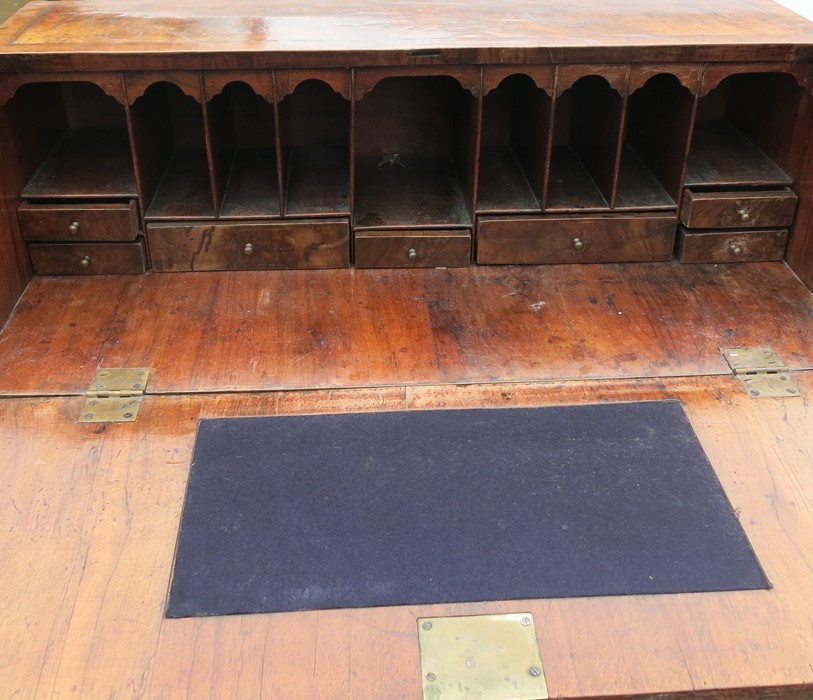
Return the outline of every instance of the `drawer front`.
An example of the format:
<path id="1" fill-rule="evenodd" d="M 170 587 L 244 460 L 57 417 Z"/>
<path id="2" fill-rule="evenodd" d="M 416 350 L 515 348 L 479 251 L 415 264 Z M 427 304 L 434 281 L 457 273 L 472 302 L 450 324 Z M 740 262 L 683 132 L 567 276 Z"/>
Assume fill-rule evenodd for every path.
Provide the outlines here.
<path id="1" fill-rule="evenodd" d="M 140 274 L 146 272 L 146 256 L 143 239 L 128 243 L 91 243 L 59 244 L 35 243 L 29 244 L 28 248 L 34 271 L 37 275 L 62 275 L 127 274 Z"/>
<path id="2" fill-rule="evenodd" d="M 471 261 L 471 232 L 467 229 L 460 230 L 402 231 L 366 231 L 355 234 L 355 258 L 356 268 L 407 268 L 430 267 L 459 267 L 468 266 Z"/>
<path id="3" fill-rule="evenodd" d="M 786 229 L 751 231 L 690 231 L 680 226 L 679 236 L 678 255 L 682 263 L 718 263 L 737 262 L 778 261 L 783 259 L 788 235 Z"/>
<path id="4" fill-rule="evenodd" d="M 681 222 L 688 228 L 706 229 L 711 228 L 751 228 L 788 227 L 792 224 L 797 204 L 797 196 L 788 187 L 777 190 L 763 191 L 702 192 L 685 191 L 681 209 Z"/>
<path id="5" fill-rule="evenodd" d="M 334 268 L 348 267 L 350 259 L 349 242 L 349 220 L 280 221 L 233 224 L 148 224 L 147 231 L 152 266 L 155 271 L 195 271 Z"/>
<path id="6" fill-rule="evenodd" d="M 477 232 L 477 263 L 482 264 L 546 264 L 667 261 L 672 257 L 677 225 L 675 215 L 655 215 L 625 216 L 598 215 L 583 217 L 531 217 L 525 218 L 479 217 Z"/>
<path id="7" fill-rule="evenodd" d="M 111 204 L 98 204 L 56 205 L 22 203 L 18 209 L 18 218 L 24 240 L 33 241 L 131 241 L 136 238 L 138 231 L 138 220 L 135 200 L 129 203 Z"/>

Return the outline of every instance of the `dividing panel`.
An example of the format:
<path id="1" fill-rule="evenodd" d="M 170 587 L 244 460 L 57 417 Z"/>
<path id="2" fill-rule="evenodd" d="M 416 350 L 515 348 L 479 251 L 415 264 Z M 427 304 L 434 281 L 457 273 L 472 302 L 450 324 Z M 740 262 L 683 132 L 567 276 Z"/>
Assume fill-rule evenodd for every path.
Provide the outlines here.
<path id="1" fill-rule="evenodd" d="M 220 217 L 245 219 L 279 217 L 280 205 L 277 164 L 273 87 L 270 73 L 258 77 L 266 84 L 259 86 L 260 95 L 254 87 L 243 80 L 233 80 L 225 84 L 207 101 L 208 123 L 217 198 Z M 208 75 L 204 78 L 209 93 Z"/>
<path id="2" fill-rule="evenodd" d="M 311 78 L 303 80 L 288 94 L 280 99 L 280 134 L 282 149 L 282 170 L 286 216 L 350 216 L 350 100 L 322 79 Z M 349 94 L 349 76 L 345 80 Z"/>
<path id="3" fill-rule="evenodd" d="M 199 79 L 182 86 L 168 81 L 162 81 L 151 84 L 132 103 L 131 110 L 136 157 L 141 181 L 145 220 L 203 218 L 213 218 L 215 213 L 207 152 Z"/>
<path id="4" fill-rule="evenodd" d="M 586 75 L 562 92 L 555 101 L 554 129 L 546 207 L 550 211 L 569 211 L 580 210 L 597 211 L 610 209 L 614 179 L 623 103 L 621 95 L 603 75 Z"/>
<path id="5" fill-rule="evenodd" d="M 675 75 L 660 74 L 650 78 L 644 85 L 629 96 L 628 101 L 625 133 L 614 209 L 619 210 L 666 210 L 675 208 L 680 196 L 684 160 L 688 144 L 694 106 L 694 97 Z"/>
<path id="6" fill-rule="evenodd" d="M 551 112 L 551 98 L 545 90 L 538 86 L 530 75 L 514 74 L 503 79 L 498 86 L 483 97 L 483 106 L 477 203 L 477 212 L 500 212 L 507 211 L 530 212 L 539 210 L 543 192 L 546 161 L 547 137 Z"/>

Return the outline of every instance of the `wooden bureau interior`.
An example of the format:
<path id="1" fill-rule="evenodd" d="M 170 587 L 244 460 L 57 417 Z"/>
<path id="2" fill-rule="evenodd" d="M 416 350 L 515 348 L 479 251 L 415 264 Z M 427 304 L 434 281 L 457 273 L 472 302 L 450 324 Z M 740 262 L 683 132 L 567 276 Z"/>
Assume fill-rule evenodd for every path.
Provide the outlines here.
<path id="1" fill-rule="evenodd" d="M 808 286 L 813 276 L 813 254 L 809 252 L 808 136 L 811 128 L 809 47 L 762 42 L 733 47 L 724 43 L 676 44 L 665 49 L 670 34 L 650 37 L 653 45 L 591 47 L 576 34 L 546 46 L 543 36 L 518 35 L 516 50 L 491 50 L 450 33 L 445 48 L 412 45 L 413 37 L 386 37 L 405 49 L 321 51 L 248 50 L 234 35 L 235 49 L 201 52 L 193 36 L 157 56 L 114 40 L 105 54 L 89 31 L 96 8 L 66 3 L 45 15 L 65 20 L 70 41 L 87 43 L 94 51 L 59 54 L 60 45 L 21 42 L 48 22 L 21 16 L 7 28 L 0 68 L 5 167 L 6 235 L 20 250 L 15 262 L 18 276 L 61 274 L 134 274 L 171 271 L 402 267 L 578 263 L 643 263 L 676 259 L 687 263 L 787 260 Z M 124 18 L 117 31 L 141 30 L 137 21 Z M 773 19 L 785 41 L 790 21 Z M 99 3 L 111 16 L 119 6 Z"/>
<path id="2" fill-rule="evenodd" d="M 772 345 L 809 394 L 813 359 L 813 25 L 767 0 L 682 0 L 562 3 L 549 1 L 398 3 L 245 0 L 232 7 L 216 0 L 33 0 L 0 28 L 0 432 L 54 431 L 70 444 L 130 440 L 120 425 L 101 432 L 68 425 L 97 366 L 151 367 L 148 416 L 129 445 L 139 465 L 179 448 L 185 470 L 197 417 L 215 415 L 519 405 L 675 398 L 682 401 L 729 493 L 761 471 L 747 462 L 756 443 L 793 504 L 813 504 L 813 481 L 782 471 L 811 452 L 807 399 L 790 403 L 784 424 L 777 404 L 747 404 L 719 351 L 726 346 Z M 813 632 L 800 631 L 813 616 L 803 572 L 774 562 L 776 589 L 759 604 L 733 594 L 699 601 L 655 601 L 652 626 L 640 601 L 534 601 L 532 611 L 555 631 L 546 639 L 551 689 L 568 697 L 677 697 L 725 687 L 734 699 L 764 697 L 739 689 L 771 686 L 765 697 L 806 698 L 813 681 Z M 369 665 L 342 674 L 290 655 L 267 666 L 290 697 L 418 697 L 412 611 L 362 611 L 353 636 L 374 657 L 382 628 L 401 673 L 383 673 Z M 160 654 L 145 642 L 152 676 L 145 696 L 168 697 L 177 691 L 172 663 L 188 649 L 176 621 L 162 621 Z M 592 664 L 586 629 L 604 619 L 607 648 L 618 646 L 627 615 L 637 644 L 616 680 Z M 813 521 L 786 510 L 781 526 L 799 554 L 813 541 Z M 706 614 L 712 608 L 708 647 L 687 661 L 680 641 Z M 753 494 L 754 520 L 742 522 L 770 560 L 757 520 L 772 528 L 781 518 Z M 160 617 L 166 588 L 163 569 L 149 582 L 148 614 Z M 311 618 L 294 615 L 267 624 L 308 631 Z M 127 685 L 118 675 L 109 688 L 94 677 L 87 685 L 101 697 Z M 647 651 L 652 627 L 679 642 Z M 768 644 L 747 630 L 774 626 L 781 639 Z M 171 539 L 177 514 L 162 515 L 162 534 Z M 493 601 L 464 608 L 473 614 L 509 605 Z M 331 651 L 340 657 L 350 644 L 337 632 Z M 175 466 L 163 475 L 183 499 Z M 732 423 L 730 434 L 712 432 L 713 422 Z M 285 663 L 303 672 L 279 681 Z M 742 626 L 730 633 L 729 605 Z M 777 435 L 755 429 L 761 416 Z M 264 621 L 244 622 L 258 635 Z M 210 687 L 230 688 L 224 674 Z"/>

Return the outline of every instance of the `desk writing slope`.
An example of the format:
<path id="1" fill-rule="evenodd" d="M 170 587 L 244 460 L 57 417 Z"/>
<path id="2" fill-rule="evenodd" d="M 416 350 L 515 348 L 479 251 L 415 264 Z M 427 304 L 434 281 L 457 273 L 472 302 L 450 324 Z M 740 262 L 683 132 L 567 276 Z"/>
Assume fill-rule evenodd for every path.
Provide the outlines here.
<path id="1" fill-rule="evenodd" d="M 520 609 L 533 615 L 550 696 L 575 698 L 720 697 L 730 700 L 810 698 L 813 681 L 813 489 L 811 412 L 806 399 L 751 399 L 728 372 L 719 348 L 772 345 L 806 398 L 813 387 L 813 25 L 768 0 L 374 2 L 245 0 L 33 0 L 0 28 L 0 396 L 2 470 L 0 587 L 12 601 L 0 621 L 0 690 L 17 697 L 141 697 L 420 698 L 416 618 L 519 612 L 513 603 L 493 601 L 182 620 L 163 619 L 197 422 L 202 418 L 679 400 L 773 588 L 697 594 L 529 600 Z M 138 422 L 94 427 L 74 423 L 95 368 L 120 366 L 152 369 Z M 416 482 L 420 494 L 442 504 L 442 495 Z"/>

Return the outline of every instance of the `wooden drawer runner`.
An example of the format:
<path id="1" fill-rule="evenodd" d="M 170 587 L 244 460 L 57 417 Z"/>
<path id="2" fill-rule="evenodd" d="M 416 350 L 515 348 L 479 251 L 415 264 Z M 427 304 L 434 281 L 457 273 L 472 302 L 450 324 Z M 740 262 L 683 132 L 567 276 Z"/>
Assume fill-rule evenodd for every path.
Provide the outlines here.
<path id="1" fill-rule="evenodd" d="M 332 268 L 348 267 L 350 261 L 349 238 L 349 221 L 340 218 L 308 221 L 277 221 L 242 223 L 201 224 L 197 223 L 151 223 L 146 226 L 153 269 L 157 271 L 193 271 Z"/>
<path id="2" fill-rule="evenodd" d="M 786 229 L 747 231 L 690 231 L 681 226 L 679 231 L 678 256 L 682 263 L 712 263 L 774 261 L 783 260 L 788 234 Z"/>
<path id="3" fill-rule="evenodd" d="M 407 268 L 430 267 L 457 267 L 468 266 L 471 261 L 471 233 L 469 229 L 452 229 L 448 230 L 421 230 L 367 231 L 355 233 L 355 258 L 356 268 Z"/>
<path id="4" fill-rule="evenodd" d="M 477 262 L 481 264 L 544 264 L 665 261 L 672 257 L 677 223 L 674 214 L 652 214 L 633 216 L 597 215 L 591 216 L 550 216 L 519 218 L 494 216 L 479 217 L 477 232 Z"/>
<path id="5" fill-rule="evenodd" d="M 59 204 L 38 204 L 22 203 L 18 209 L 18 218 L 24 239 L 32 241 L 130 241 L 136 238 L 138 231 L 138 219 L 135 200 L 128 203 L 111 203 L 67 205 Z"/>
<path id="6" fill-rule="evenodd" d="M 62 275 L 127 274 L 140 274 L 146 272 L 146 255 L 143 239 L 128 243 L 78 243 L 74 244 L 60 243 L 30 243 L 28 248 L 33 267 L 35 273 L 41 275 Z"/>
<path id="7" fill-rule="evenodd" d="M 680 214 L 681 222 L 689 228 L 703 229 L 714 228 L 752 228 L 787 227 L 792 224 L 796 208 L 797 198 L 794 192 L 787 187 L 776 190 L 756 191 L 702 192 L 685 191 Z"/>

